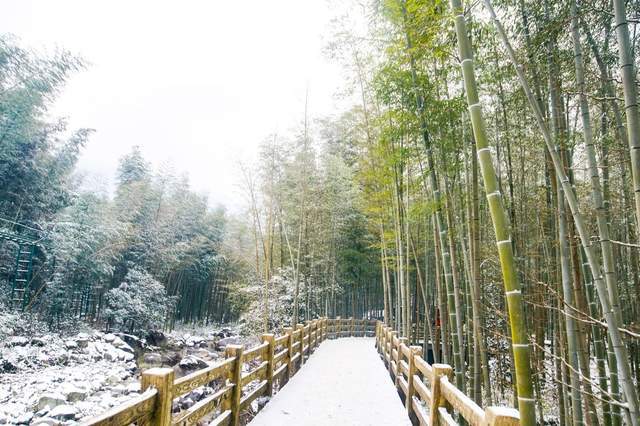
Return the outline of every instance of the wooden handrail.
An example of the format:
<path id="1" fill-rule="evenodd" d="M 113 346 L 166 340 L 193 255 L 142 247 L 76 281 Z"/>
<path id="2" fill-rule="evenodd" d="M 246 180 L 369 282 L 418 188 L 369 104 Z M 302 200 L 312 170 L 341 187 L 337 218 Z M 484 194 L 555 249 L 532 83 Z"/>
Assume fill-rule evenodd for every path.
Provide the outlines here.
<path id="1" fill-rule="evenodd" d="M 240 412 L 258 397 L 265 394 L 271 396 L 274 391 L 274 381 L 278 381 L 279 389 L 303 366 L 305 356 L 311 355 L 321 342 L 328 338 L 330 321 L 336 326 L 353 323 L 353 320 L 330 320 L 326 317 L 296 325 L 296 330 L 290 327 L 284 329 L 284 334 L 277 336 L 273 334 L 262 334 L 262 343 L 246 350 L 241 345 L 228 345 L 225 350 L 225 359 L 218 364 L 212 365 L 175 380 L 173 368 L 154 368 L 144 371 L 141 378 L 141 386 L 144 394 L 82 424 L 94 426 L 124 426 L 132 423 L 164 426 L 196 424 L 204 416 L 217 412 L 217 416 L 208 423 L 212 425 L 229 424 L 235 426 L 239 424 Z M 218 379 L 224 379 L 222 387 L 188 409 L 174 415 L 171 412 L 172 400 Z M 243 375 L 242 367 L 245 362 L 260 360 L 259 364 Z M 258 384 L 250 393 L 242 395 L 245 385 L 259 380 Z M 377 327 L 377 323 L 363 319 L 363 329 L 368 328 Z"/>
<path id="2" fill-rule="evenodd" d="M 458 425 L 453 414 L 458 413 L 470 426 L 508 426 L 520 424 L 518 411 L 514 409 L 505 407 L 489 407 L 483 409 L 467 396 L 450 381 L 453 371 L 451 366 L 444 364 L 428 364 L 422 356 L 422 348 L 414 346 L 409 346 L 406 338 L 398 337 L 397 332 L 380 322 L 375 327 L 376 337 L 376 346 L 384 363 L 388 366 L 389 372 L 396 386 L 404 397 L 405 406 L 409 416 L 422 426 L 449 425 Z M 428 412 L 424 407 L 429 407 Z"/>
<path id="3" fill-rule="evenodd" d="M 133 423 L 146 424 L 150 421 L 158 392 L 156 389 L 152 388 L 135 398 L 120 406 L 114 408 L 84 423 L 84 425 L 91 426 L 126 425 Z"/>

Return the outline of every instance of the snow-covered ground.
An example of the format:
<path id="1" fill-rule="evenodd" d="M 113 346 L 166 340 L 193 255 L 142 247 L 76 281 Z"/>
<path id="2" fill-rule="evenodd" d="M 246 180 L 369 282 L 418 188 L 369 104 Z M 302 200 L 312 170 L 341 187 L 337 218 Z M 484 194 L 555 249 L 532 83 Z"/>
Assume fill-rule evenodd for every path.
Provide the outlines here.
<path id="1" fill-rule="evenodd" d="M 34 337 L 14 336 L 7 339 L 0 347 L 0 424 L 58 424 L 75 421 L 99 413 L 136 395 L 140 387 L 134 376 L 137 367 L 134 358 L 134 349 L 114 334 L 94 333 L 80 333 L 72 337 L 63 338 L 53 335 Z"/>
<path id="2" fill-rule="evenodd" d="M 391 425 L 412 425 L 392 382 L 375 348 L 375 339 L 355 337 L 335 340 L 327 340 L 320 345 L 307 361 L 303 368 L 280 390 L 257 416 L 250 422 L 250 426 L 280 426 L 285 424 L 302 426 L 345 425 L 374 425 L 378 426 Z"/>
<path id="3" fill-rule="evenodd" d="M 156 332 L 146 341 L 130 335 L 105 333 L 84 326 L 83 330 L 62 335 L 49 332 L 44 326 L 31 319 L 11 314 L 0 315 L 0 424 L 59 425 L 73 425 L 123 403 L 139 394 L 139 374 L 142 369 L 157 366 L 173 366 L 177 377 L 219 361 L 225 345 L 231 343 L 255 344 L 256 338 L 242 338 L 229 326 L 213 326 L 204 328 L 184 327 L 165 334 Z M 174 411 L 188 408 L 212 391 L 204 387 L 174 401 Z"/>

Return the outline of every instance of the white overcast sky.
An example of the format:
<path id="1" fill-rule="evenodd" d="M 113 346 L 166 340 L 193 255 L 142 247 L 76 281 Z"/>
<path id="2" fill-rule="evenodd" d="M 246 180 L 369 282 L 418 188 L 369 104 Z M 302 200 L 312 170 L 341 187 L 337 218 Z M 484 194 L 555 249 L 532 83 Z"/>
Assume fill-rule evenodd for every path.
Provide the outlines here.
<path id="1" fill-rule="evenodd" d="M 156 167 L 169 161 L 177 172 L 188 172 L 193 188 L 208 193 L 213 205 L 220 203 L 232 208 L 241 203 L 238 186 L 238 160 L 252 158 L 259 143 L 271 132 L 285 133 L 303 120 L 305 91 L 309 85 L 309 114 L 316 117 L 334 112 L 337 106 L 333 96 L 341 85 L 341 68 L 323 57 L 322 50 L 327 41 L 328 23 L 334 13 L 325 0 L 251 0 L 237 1 L 203 0 L 164 1 L 160 0 L 75 0 L 15 0 L 3 3 L 3 12 L 0 16 L 0 32 L 16 34 L 22 46 L 51 52 L 59 46 L 80 55 L 90 63 L 88 69 L 73 75 L 53 109 L 54 115 L 68 117 L 71 127 L 88 127 L 96 129 L 78 164 L 81 171 L 91 173 L 94 179 L 112 181 L 118 159 L 134 145 L 140 145 L 144 155 Z"/>

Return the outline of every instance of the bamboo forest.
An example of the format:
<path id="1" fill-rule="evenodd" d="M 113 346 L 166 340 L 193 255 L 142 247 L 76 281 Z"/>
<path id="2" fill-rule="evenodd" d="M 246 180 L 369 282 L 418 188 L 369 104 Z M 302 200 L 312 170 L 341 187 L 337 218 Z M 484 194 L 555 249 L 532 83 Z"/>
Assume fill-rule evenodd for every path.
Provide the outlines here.
<path id="1" fill-rule="evenodd" d="M 125 35 L 134 38 L 130 54 L 110 51 L 110 35 L 83 23 L 89 50 L 64 46 L 64 24 L 52 34 L 41 28 L 46 48 L 30 42 L 35 23 L 0 33 L 0 424 L 63 425 L 141 424 L 368 425 L 404 424 L 640 426 L 640 132 L 639 89 L 640 2 L 623 0 L 308 0 L 205 6 L 205 2 L 137 6 L 121 24 Z M 128 73 L 163 114 L 152 116 L 116 88 Z M 67 94 L 84 76 L 106 94 L 75 105 Z M 196 88 L 192 91 L 152 85 L 155 73 L 135 70 L 146 61 L 165 77 Z M 109 103 L 132 119 L 106 117 L 86 127 L 82 120 Z M 209 98 L 209 74 L 220 67 L 232 79 L 216 83 L 225 96 Z M 29 11 L 17 2 L 2 5 L 11 20 L 45 6 L 35 1 Z M 67 5 L 54 15 L 72 21 L 98 22 Z M 284 69 L 313 56 L 314 78 Z M 199 127 L 207 135 L 201 152 L 185 142 Z M 272 113 L 287 103 L 288 118 L 275 124 Z M 225 25 L 226 39 L 206 34 L 217 25 Z M 317 47 L 302 35 L 317 30 Z M 295 104 L 282 88 L 289 78 Z M 213 58 L 202 71 L 196 57 Z M 196 118 L 186 112 L 211 107 Z M 218 130 L 226 119 L 232 131 Z"/>

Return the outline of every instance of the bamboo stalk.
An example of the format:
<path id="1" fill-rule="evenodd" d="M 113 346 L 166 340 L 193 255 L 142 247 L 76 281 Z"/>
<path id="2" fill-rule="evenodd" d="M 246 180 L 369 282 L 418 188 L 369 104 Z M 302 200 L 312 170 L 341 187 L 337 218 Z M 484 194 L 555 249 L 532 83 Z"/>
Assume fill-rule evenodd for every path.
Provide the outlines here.
<path id="1" fill-rule="evenodd" d="M 530 361 L 530 351 L 527 334 L 525 330 L 526 324 L 524 316 L 521 289 L 517 274 L 511 241 L 511 231 L 504 207 L 492 158 L 482 114 L 482 109 L 478 96 L 472 52 L 461 0 L 450 0 L 455 18 L 455 26 L 469 112 L 476 142 L 478 159 L 480 165 L 490 212 L 494 228 L 502 271 L 511 328 L 512 341 L 521 425 L 532 426 L 536 424 Z"/>

